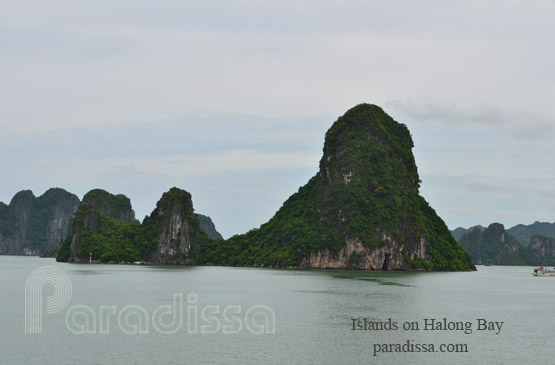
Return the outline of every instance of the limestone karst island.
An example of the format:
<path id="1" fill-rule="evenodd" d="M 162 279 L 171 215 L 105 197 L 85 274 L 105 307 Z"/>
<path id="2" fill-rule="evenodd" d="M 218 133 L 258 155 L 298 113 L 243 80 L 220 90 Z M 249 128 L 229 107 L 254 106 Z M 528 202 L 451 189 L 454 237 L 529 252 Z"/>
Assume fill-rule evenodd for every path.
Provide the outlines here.
<path id="1" fill-rule="evenodd" d="M 93 258 L 95 262 L 125 263 L 226 265 L 289 268 L 378 270 L 475 270 L 470 257 L 456 241 L 443 221 L 419 193 L 420 180 L 412 151 L 413 142 L 408 128 L 392 119 L 377 105 L 361 104 L 351 109 L 336 121 L 326 133 L 323 153 L 317 174 L 290 197 L 267 223 L 246 233 L 223 240 L 209 218 L 194 212 L 191 194 L 175 187 L 163 194 L 152 213 L 141 222 L 136 220 L 128 198 L 97 189 L 87 193 L 81 202 L 76 196 L 61 189 L 53 189 L 37 199 L 29 192 L 18 193 L 8 207 L 0 202 L 0 254 L 32 254 L 55 255 L 58 261 L 87 262 Z"/>

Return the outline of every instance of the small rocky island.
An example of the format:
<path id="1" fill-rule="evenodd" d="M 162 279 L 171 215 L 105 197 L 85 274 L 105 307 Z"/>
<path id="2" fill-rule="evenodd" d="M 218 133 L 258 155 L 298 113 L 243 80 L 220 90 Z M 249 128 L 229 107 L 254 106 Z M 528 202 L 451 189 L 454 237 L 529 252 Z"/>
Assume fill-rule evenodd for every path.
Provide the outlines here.
<path id="1" fill-rule="evenodd" d="M 123 195 L 113 195 L 103 190 L 94 190 L 86 194 L 76 213 L 69 235 L 60 247 L 57 258 L 58 261 L 78 262 L 86 262 L 90 260 L 113 263 L 131 263 L 135 262 L 157 264 L 195 264 L 199 262 L 200 248 L 210 240 L 207 233 L 202 229 L 199 217 L 194 213 L 191 196 L 188 192 L 177 188 L 172 188 L 162 196 L 153 212 L 140 223 L 135 218 L 129 199 Z M 202 216 L 205 225 L 214 227 L 208 217 Z"/>

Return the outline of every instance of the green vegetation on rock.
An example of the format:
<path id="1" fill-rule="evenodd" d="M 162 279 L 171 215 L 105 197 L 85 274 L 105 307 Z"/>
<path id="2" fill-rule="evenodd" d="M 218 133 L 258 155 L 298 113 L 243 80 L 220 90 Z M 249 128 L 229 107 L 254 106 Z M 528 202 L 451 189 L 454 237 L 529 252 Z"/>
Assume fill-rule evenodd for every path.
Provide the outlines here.
<path id="1" fill-rule="evenodd" d="M 473 263 L 478 264 L 482 264 L 490 261 L 497 265 L 508 265 L 512 264 L 517 265 L 526 263 L 522 258 L 521 247 L 516 239 L 505 231 L 504 226 L 498 223 L 493 223 L 483 231 L 476 227 L 470 232 L 462 236 L 459 241 L 464 250 L 472 256 Z"/>
<path id="2" fill-rule="evenodd" d="M 528 225 L 520 224 L 508 229 L 507 232 L 509 233 L 517 239 L 521 245 L 525 246 L 529 246 L 531 237 L 536 235 L 540 235 L 546 237 L 555 238 L 555 223 L 541 222 L 536 221 L 532 224 Z"/>
<path id="3" fill-rule="evenodd" d="M 476 228 L 477 228 L 481 231 L 485 230 L 485 227 L 484 227 L 480 225 L 475 225 L 477 226 L 469 227 L 468 229 L 461 227 L 459 227 L 451 231 L 452 234 L 454 238 L 458 241 L 463 235 L 472 231 Z"/>
<path id="4" fill-rule="evenodd" d="M 505 230 L 510 234 L 523 246 L 529 246 L 531 237 L 537 235 L 550 238 L 555 238 L 555 223 L 541 222 L 537 221 L 529 225 L 519 224 Z M 478 225 L 467 229 L 459 227 L 451 231 L 456 240 L 459 241 L 462 236 L 474 230 L 474 228 L 478 228 L 483 232 L 486 228 Z"/>
<path id="5" fill-rule="evenodd" d="M 79 207 L 73 222 L 71 233 L 62 244 L 59 249 L 57 259 L 59 261 L 69 261 L 73 255 L 74 261 L 88 261 L 91 252 L 93 259 L 105 262 L 131 262 L 140 260 L 152 251 L 147 242 L 144 231 L 139 223 L 125 223 L 102 214 L 95 209 L 94 205 L 89 202 L 84 202 Z M 75 251 L 71 252 L 72 243 L 77 243 Z"/>
<path id="6" fill-rule="evenodd" d="M 200 223 L 194 213 L 190 193 L 173 187 L 158 201 L 156 209 L 140 224 L 136 221 L 129 222 L 132 212 L 131 205 L 128 198 L 122 195 L 114 195 L 97 189 L 86 195 L 75 216 L 70 234 L 60 247 L 57 258 L 58 261 L 87 262 L 91 253 L 94 261 L 118 263 L 140 261 L 156 263 L 197 263 L 201 245 L 208 239 L 205 232 L 200 229 Z"/>
<path id="7" fill-rule="evenodd" d="M 139 223 L 135 218 L 135 214 L 131 207 L 131 203 L 128 197 L 122 194 L 114 195 L 102 189 L 93 189 L 86 194 L 83 198 L 83 203 L 89 203 L 93 204 L 96 211 L 105 216 L 115 219 L 124 223 Z"/>
<path id="8" fill-rule="evenodd" d="M 204 250 L 202 261 L 208 263 L 239 265 L 250 265 L 353 268 L 370 269 L 401 269 L 466 270 L 473 269 L 470 258 L 456 242 L 443 221 L 418 193 L 420 181 L 412 152 L 413 142 L 407 127 L 395 121 L 375 105 L 362 104 L 350 110 L 336 121 L 326 134 L 323 157 L 320 162 L 320 171 L 285 202 L 272 219 L 257 229 L 235 236 L 224 242 L 211 242 Z M 323 264 L 310 257 L 325 252 L 332 258 Z M 349 244 L 355 250 L 346 258 Z"/>
<path id="9" fill-rule="evenodd" d="M 494 223 L 482 231 L 477 228 L 462 236 L 459 241 L 462 246 L 472 257 L 473 263 L 478 264 L 484 264 L 490 262 L 497 265 L 555 265 L 555 240 L 551 238 L 536 235 L 529 238 L 529 245 L 525 246 L 519 243 L 518 240 L 509 233 L 502 224 Z"/>

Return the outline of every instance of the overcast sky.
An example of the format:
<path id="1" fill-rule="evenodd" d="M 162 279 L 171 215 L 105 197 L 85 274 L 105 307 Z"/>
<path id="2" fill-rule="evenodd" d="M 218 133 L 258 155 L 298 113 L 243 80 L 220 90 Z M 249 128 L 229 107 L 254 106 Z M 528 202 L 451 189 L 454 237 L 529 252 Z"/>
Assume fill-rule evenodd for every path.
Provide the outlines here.
<path id="1" fill-rule="evenodd" d="M 192 193 L 196 211 L 211 216 L 225 238 L 261 225 L 272 216 L 285 200 L 317 172 L 326 129 L 347 110 L 360 102 L 379 104 L 386 112 L 409 127 L 415 142 L 414 152 L 423 184 L 421 192 L 451 228 L 496 222 L 508 225 L 555 220 L 555 2 L 550 0 L 456 1 L 397 0 L 275 1 L 80 0 L 18 1 L 4 0 L 0 2 L 0 201 L 8 203 L 17 191 L 29 188 L 38 196 L 50 187 L 61 187 L 82 197 L 88 190 L 98 187 L 129 196 L 139 219 L 150 213 L 163 192 L 175 185 Z"/>

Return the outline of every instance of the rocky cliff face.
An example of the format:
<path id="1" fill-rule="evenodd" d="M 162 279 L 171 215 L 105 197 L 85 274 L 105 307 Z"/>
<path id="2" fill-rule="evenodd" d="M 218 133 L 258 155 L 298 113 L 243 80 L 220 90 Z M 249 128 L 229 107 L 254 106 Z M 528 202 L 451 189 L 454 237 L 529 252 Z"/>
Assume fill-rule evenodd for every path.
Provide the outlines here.
<path id="1" fill-rule="evenodd" d="M 99 216 L 92 203 L 88 202 L 84 202 L 79 207 L 74 221 L 68 236 L 62 245 L 68 247 L 67 258 L 63 260 L 59 260 L 57 261 L 80 262 L 85 262 L 89 259 L 79 250 L 83 239 L 83 233 L 88 232 L 94 234 L 98 232 L 100 223 L 99 222 Z M 60 257 L 58 253 L 58 258 Z"/>
<path id="2" fill-rule="evenodd" d="M 148 262 L 163 264 L 192 264 L 197 263 L 202 243 L 207 240 L 207 235 L 201 228 L 199 220 L 197 216 L 194 212 L 191 196 L 188 192 L 177 188 L 173 188 L 163 194 L 162 198 L 158 201 L 156 209 L 142 222 L 145 229 L 158 233 L 156 239 L 157 243 L 155 252 L 148 258 Z"/>
<path id="3" fill-rule="evenodd" d="M 384 237 L 387 244 L 381 247 L 371 250 L 367 248 L 358 240 L 347 240 L 345 246 L 337 253 L 330 252 L 328 249 L 321 250 L 302 260 L 300 266 L 301 268 L 324 269 L 344 269 L 367 270 L 406 270 L 406 264 L 404 259 L 403 252 L 408 249 L 405 245 Z M 416 249 L 414 256 L 429 260 L 431 259 L 428 249 L 429 244 L 423 237 L 419 245 Z"/>
<path id="4" fill-rule="evenodd" d="M 376 105 L 361 104 L 357 106 L 338 119 L 327 132 L 319 171 L 311 180 L 288 199 L 269 222 L 243 235 L 233 237 L 224 244 L 211 245 L 205 258 L 209 262 L 243 265 L 290 266 L 320 268 L 386 270 L 468 270 L 474 268 L 469 257 L 456 242 L 443 221 L 419 194 L 420 181 L 412 152 L 413 142 L 407 127 L 395 121 Z"/>
<path id="5" fill-rule="evenodd" d="M 50 189 L 37 199 L 31 191 L 22 191 L 16 194 L 8 206 L 0 204 L 0 254 L 23 255 L 39 255 L 48 256 L 53 255 L 62 240 L 66 237 L 75 212 L 80 200 L 74 195 L 62 189 Z"/>
<path id="6" fill-rule="evenodd" d="M 5 254 L 20 255 L 38 255 L 38 244 L 32 245 L 30 240 L 27 236 L 33 204 L 36 199 L 31 190 L 26 190 L 17 193 L 12 199 L 9 206 L 10 212 L 13 218 L 14 227 L 12 237 L 8 238 L 9 251 Z"/>
<path id="7" fill-rule="evenodd" d="M 203 231 L 207 234 L 208 238 L 215 240 L 223 240 L 223 238 L 221 234 L 217 231 L 215 226 L 211 218 L 207 216 L 200 214 L 196 214 L 196 215 L 199 220 L 200 226 Z"/>
<path id="8" fill-rule="evenodd" d="M 13 222 L 13 218 L 7 205 L 1 202 L 0 203 L 0 254 L 6 254 L 9 250 L 10 245 L 6 236 L 10 236 L 14 233 L 12 233 L 14 225 Z"/>
<path id="9" fill-rule="evenodd" d="M 530 251 L 530 254 L 534 261 L 534 264 L 538 263 L 541 264 L 544 259 L 551 259 L 555 258 L 555 239 L 538 235 L 535 235 L 530 238 L 530 243 L 529 247 Z"/>

